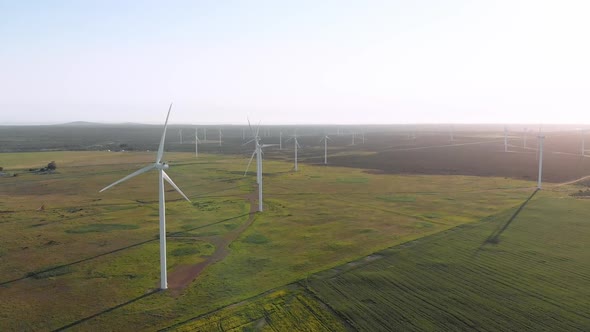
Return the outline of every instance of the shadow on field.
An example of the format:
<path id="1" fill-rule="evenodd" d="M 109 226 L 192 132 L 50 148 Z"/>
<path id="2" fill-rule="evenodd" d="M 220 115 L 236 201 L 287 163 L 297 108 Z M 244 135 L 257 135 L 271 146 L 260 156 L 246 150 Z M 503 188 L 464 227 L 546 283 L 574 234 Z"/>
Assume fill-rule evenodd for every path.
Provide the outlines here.
<path id="1" fill-rule="evenodd" d="M 488 237 L 480 247 L 480 248 L 487 244 L 498 244 L 500 241 L 500 237 L 503 232 L 507 229 L 514 220 L 520 213 L 529 202 L 536 194 L 540 190 L 537 188 L 519 207 L 506 222 L 497 229 L 491 234 Z"/>
<path id="2" fill-rule="evenodd" d="M 95 259 L 98 258 L 142 245 L 153 241 L 157 241 L 160 237 L 156 236 L 154 238 L 133 244 L 120 248 L 93 256 L 82 259 L 72 262 L 52 267 L 47 269 L 30 272 L 23 276 L 19 278 L 14 279 L 2 282 L 0 282 L 0 286 L 6 285 L 50 272 L 58 270 Z M 240 218 L 249 215 L 249 213 L 245 213 L 240 215 L 228 218 L 222 220 L 188 229 L 179 232 L 167 233 L 167 237 L 171 237 L 187 232 L 211 226 L 228 221 Z"/>
<path id="3" fill-rule="evenodd" d="M 66 330 L 89 320 L 112 311 L 133 303 L 138 301 L 142 299 L 157 293 L 161 291 L 159 290 L 153 290 L 138 297 L 128 301 L 102 311 L 71 323 L 53 330 L 53 332 Z"/>

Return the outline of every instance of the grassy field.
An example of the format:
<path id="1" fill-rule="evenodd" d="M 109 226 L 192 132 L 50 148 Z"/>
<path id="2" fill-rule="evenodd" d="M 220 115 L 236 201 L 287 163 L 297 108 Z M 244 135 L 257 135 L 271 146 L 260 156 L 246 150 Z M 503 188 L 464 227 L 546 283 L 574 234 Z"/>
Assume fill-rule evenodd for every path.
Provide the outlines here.
<path id="1" fill-rule="evenodd" d="M 0 326 L 4 330 L 51 330 L 70 326 L 76 330 L 119 329 L 148 330 L 167 327 L 253 297 L 277 308 L 263 326 L 280 329 L 282 317 L 305 317 L 324 305 L 304 289 L 287 289 L 279 296 L 257 296 L 384 249 L 482 219 L 516 207 L 530 195 L 532 183 L 501 178 L 458 176 L 412 176 L 372 174 L 356 169 L 302 166 L 299 173 L 291 173 L 291 163 L 265 160 L 265 213 L 255 215 L 254 223 L 229 245 L 227 257 L 205 269 L 198 279 L 181 292 L 153 292 L 159 280 L 157 189 L 155 173 L 133 179 L 102 194 L 98 190 L 154 159 L 152 153 L 53 152 L 38 154 L 1 154 L 5 171 L 20 173 L 18 177 L 1 178 L 0 201 L 0 265 L 0 297 L 12 300 L 0 302 Z M 245 195 L 253 191 L 253 175 L 242 177 L 247 158 L 204 155 L 197 160 L 190 154 L 173 153 L 165 155 L 172 165 L 169 174 L 193 202 L 185 202 L 172 190 L 167 191 L 168 252 L 170 273 L 182 265 L 198 263 L 209 258 L 218 240 L 247 221 L 250 207 Z M 24 169 L 41 166 L 52 160 L 58 163 L 57 173 L 47 175 L 27 174 Z M 256 326 L 248 319 L 234 323 L 246 329 Z M 250 305 L 253 318 L 261 313 L 257 305 Z M 310 330 L 323 329 L 310 321 Z M 319 321 L 337 319 L 328 314 Z M 36 211 L 44 203 L 45 211 Z M 296 309 L 283 311 L 284 306 Z"/>
<path id="2" fill-rule="evenodd" d="M 590 252 L 585 245 L 590 234 L 590 224 L 586 217 L 590 212 L 588 201 L 570 198 L 561 193 L 543 191 L 534 197 L 494 243 L 487 243 L 486 238 L 508 221 L 512 211 L 507 211 L 478 223 L 467 225 L 404 245 L 380 252 L 369 259 L 318 274 L 309 279 L 308 287 L 324 302 L 336 310 L 358 330 L 374 331 L 387 329 L 405 331 L 467 330 L 490 331 L 516 330 L 521 331 L 584 331 L 590 327 L 590 290 L 587 286 L 590 279 Z"/>

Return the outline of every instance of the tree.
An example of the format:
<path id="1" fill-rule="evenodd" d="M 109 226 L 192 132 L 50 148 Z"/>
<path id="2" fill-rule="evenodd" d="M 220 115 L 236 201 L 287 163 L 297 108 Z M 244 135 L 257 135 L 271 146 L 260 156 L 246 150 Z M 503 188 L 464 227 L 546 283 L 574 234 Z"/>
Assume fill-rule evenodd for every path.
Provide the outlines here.
<path id="1" fill-rule="evenodd" d="M 47 168 L 49 170 L 55 170 L 57 167 L 55 161 L 50 161 L 52 162 L 48 163 Z"/>

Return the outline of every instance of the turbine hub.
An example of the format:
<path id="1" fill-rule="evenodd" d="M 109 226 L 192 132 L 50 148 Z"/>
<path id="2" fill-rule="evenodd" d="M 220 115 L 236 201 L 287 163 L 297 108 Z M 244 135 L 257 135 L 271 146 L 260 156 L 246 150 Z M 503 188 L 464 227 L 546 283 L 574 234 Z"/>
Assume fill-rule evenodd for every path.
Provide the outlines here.
<path id="1" fill-rule="evenodd" d="M 169 169 L 169 165 L 167 163 L 157 162 L 155 166 L 157 170 L 158 169 L 161 170 L 165 170 Z"/>

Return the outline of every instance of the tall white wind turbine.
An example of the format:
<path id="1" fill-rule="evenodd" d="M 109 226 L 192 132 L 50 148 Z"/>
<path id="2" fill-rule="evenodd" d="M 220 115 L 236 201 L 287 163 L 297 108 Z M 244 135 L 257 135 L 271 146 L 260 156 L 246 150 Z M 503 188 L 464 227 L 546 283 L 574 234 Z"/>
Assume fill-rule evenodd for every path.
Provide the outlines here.
<path id="1" fill-rule="evenodd" d="M 219 141 L 218 139 L 219 143 L 220 148 L 222 144 L 222 140 L 223 134 L 222 136 L 222 131 L 219 127 Z"/>
<path id="2" fill-rule="evenodd" d="M 179 129 L 179 138 L 180 144 L 183 144 L 183 142 L 182 129 Z"/>
<path id="3" fill-rule="evenodd" d="M 197 158 L 198 156 L 198 145 L 200 141 L 198 137 L 198 128 L 195 128 L 195 153 Z"/>
<path id="4" fill-rule="evenodd" d="M 583 129 L 581 129 L 581 156 L 584 157 L 585 155 L 585 130 Z"/>
<path id="5" fill-rule="evenodd" d="M 538 176 L 538 181 L 537 188 L 540 189 L 541 189 L 542 185 L 542 171 L 543 151 L 543 143 L 545 136 L 541 135 L 538 136 L 539 142 L 539 157 Z"/>
<path id="6" fill-rule="evenodd" d="M 324 165 L 327 165 L 327 150 L 328 144 L 327 146 L 328 140 L 331 140 L 328 135 L 325 135 L 323 139 L 324 143 Z"/>
<path id="7" fill-rule="evenodd" d="M 102 192 L 116 185 L 134 177 L 154 169 L 158 170 L 159 203 L 159 226 L 160 248 L 161 279 L 160 288 L 164 290 L 168 288 L 167 281 L 166 258 L 166 234 L 165 211 L 164 180 L 166 181 L 189 202 L 191 201 L 188 198 L 178 187 L 166 173 L 165 170 L 169 168 L 169 165 L 163 161 L 164 145 L 168 120 L 172 106 L 172 103 L 170 105 L 164 128 L 156 158 L 156 162 L 141 169 L 123 178 L 100 190 Z"/>
<path id="8" fill-rule="evenodd" d="M 246 175 L 253 159 L 255 155 L 256 157 L 257 171 L 258 197 L 259 206 L 258 211 L 261 212 L 263 211 L 263 185 L 262 166 L 262 162 L 263 148 L 276 145 L 277 144 L 260 144 L 259 129 L 258 127 L 256 133 L 253 139 L 245 143 L 246 144 L 251 142 L 255 142 L 255 149 L 248 163 L 247 167 L 245 171 L 244 176 Z"/>
<path id="9" fill-rule="evenodd" d="M 504 152 L 508 152 L 508 144 L 507 135 L 508 129 L 507 131 L 507 126 L 504 126 Z"/>
<path id="10" fill-rule="evenodd" d="M 294 143 L 294 171 L 298 172 L 298 148 L 300 148 L 300 146 L 298 142 L 298 136 L 295 134 L 291 136 L 291 137 L 289 140 L 293 139 Z"/>

